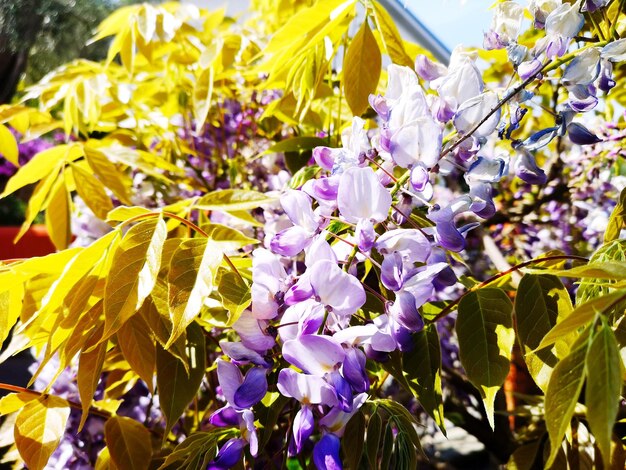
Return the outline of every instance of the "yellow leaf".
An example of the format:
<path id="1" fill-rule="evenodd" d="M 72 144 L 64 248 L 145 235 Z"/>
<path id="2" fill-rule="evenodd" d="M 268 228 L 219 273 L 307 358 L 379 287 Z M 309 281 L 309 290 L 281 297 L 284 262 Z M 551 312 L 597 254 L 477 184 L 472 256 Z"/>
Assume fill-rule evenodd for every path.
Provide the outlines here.
<path id="1" fill-rule="evenodd" d="M 111 190 L 122 203 L 131 205 L 129 190 L 131 182 L 127 175 L 121 171 L 100 151 L 85 145 L 84 150 L 86 159 L 89 165 L 95 174 L 102 183 Z"/>
<path id="2" fill-rule="evenodd" d="M 58 446 L 65 429 L 70 410 L 66 401 L 55 396 L 44 396 L 25 405 L 16 418 L 14 436 L 16 445 L 20 455 L 30 470 L 42 470 L 46 465 L 51 455 Z"/>
<path id="3" fill-rule="evenodd" d="M 77 378 L 77 384 L 82 407 L 82 415 L 78 430 L 81 430 L 87 418 L 100 377 L 107 349 L 107 342 L 97 344 L 94 350 L 88 352 L 84 351 L 80 354 Z M 95 331 L 84 348 L 87 349 L 98 342 L 100 331 Z"/>
<path id="4" fill-rule="evenodd" d="M 386 52 L 390 57 L 394 63 L 410 67 L 414 66 L 413 60 L 409 57 L 404 48 L 403 41 L 393 20 L 389 14 L 380 3 L 373 1 L 373 8 L 376 26 L 381 35 L 381 38 Z"/>
<path id="5" fill-rule="evenodd" d="M 61 176 L 56 182 L 52 189 L 50 199 L 47 205 L 45 219 L 50 238 L 57 249 L 58 250 L 64 250 L 69 244 L 71 240 L 71 230 L 70 225 L 71 221 L 70 200 L 65 181 L 65 177 Z"/>
<path id="6" fill-rule="evenodd" d="M 0 399 L 0 417 L 8 414 L 13 413 L 21 409 L 28 403 L 39 398 L 39 394 L 21 392 L 19 393 L 11 393 L 1 398 Z"/>
<path id="7" fill-rule="evenodd" d="M 207 118 L 210 109 L 213 90 L 214 70 L 212 66 L 207 69 L 202 70 L 194 86 L 193 95 L 193 107 L 196 124 L 198 130 L 202 129 Z"/>
<path id="8" fill-rule="evenodd" d="M 0 344 L 4 343 L 8 336 L 12 328 L 18 320 L 22 307 L 22 301 L 24 294 L 24 288 L 22 284 L 0 293 L 0 312 L 3 312 L 0 316 Z"/>
<path id="9" fill-rule="evenodd" d="M 71 166 L 77 191 L 79 195 L 95 215 L 99 218 L 103 220 L 107 217 L 108 212 L 113 209 L 113 204 L 110 198 L 107 194 L 102 183 L 97 179 L 93 175 L 76 164 L 72 164 Z"/>
<path id="10" fill-rule="evenodd" d="M 132 470 L 147 470 L 149 466 L 152 456 L 151 440 L 149 431 L 142 425 L 133 419 L 119 416 L 115 416 L 107 420 L 105 427 L 105 441 L 109 450 L 111 460 L 120 468 Z"/>
<path id="11" fill-rule="evenodd" d="M 346 54 L 343 68 L 344 74 L 344 88 L 347 103 L 355 116 L 359 116 L 367 110 L 369 95 L 376 91 L 381 71 L 381 54 L 375 39 L 366 21 L 364 21 L 360 29 L 351 42 Z"/>
<path id="12" fill-rule="evenodd" d="M 146 384 L 151 392 L 153 388 L 153 376 L 155 367 L 156 355 L 155 343 L 150 336 L 150 328 L 144 319 L 141 315 L 134 315 L 123 325 L 117 333 L 118 344 L 120 347 L 125 358 L 131 367 Z"/>
<path id="13" fill-rule="evenodd" d="M 0 153 L 6 160 L 10 162 L 18 168 L 20 166 L 19 161 L 19 151 L 17 142 L 14 136 L 8 128 L 4 125 L 0 125 Z"/>
<path id="14" fill-rule="evenodd" d="M 14 241 L 16 243 L 28 230 L 38 214 L 44 207 L 46 200 L 50 193 L 51 189 L 57 178 L 60 167 L 56 167 L 51 173 L 47 175 L 38 183 L 29 200 L 25 216 L 25 220 L 22 225 Z"/>
<path id="15" fill-rule="evenodd" d="M 107 447 L 104 447 L 98 455 L 94 468 L 94 470 L 113 470 L 117 468 L 111 460 L 109 450 Z"/>
<path id="16" fill-rule="evenodd" d="M 14 176 L 8 181 L 4 191 L 0 196 L 0 199 L 8 195 L 29 184 L 35 183 L 50 174 L 57 166 L 61 162 L 71 162 L 83 156 L 82 146 L 79 144 L 66 144 L 44 150 L 35 155 L 29 162 L 22 166 Z"/>
<path id="17" fill-rule="evenodd" d="M 123 222 L 137 216 L 148 214 L 152 212 L 148 209 L 141 207 L 136 207 L 118 206 L 111 211 L 107 214 L 106 223 L 117 222 Z"/>
<path id="18" fill-rule="evenodd" d="M 161 253 L 167 234 L 166 224 L 160 216 L 154 219 L 142 221 L 130 228 L 115 250 L 110 271 L 105 288 L 104 303 L 105 327 L 104 338 L 108 338 L 118 330 L 141 306 L 154 287 L 161 263 Z"/>
<path id="19" fill-rule="evenodd" d="M 173 325 L 173 330 L 166 346 L 166 350 L 180 336 L 199 313 L 206 298 L 214 288 L 214 278 L 223 256 L 218 243 L 206 238 L 195 238 L 183 241 L 173 255 L 168 276 L 168 283 L 169 287 L 168 294 L 170 314 Z"/>

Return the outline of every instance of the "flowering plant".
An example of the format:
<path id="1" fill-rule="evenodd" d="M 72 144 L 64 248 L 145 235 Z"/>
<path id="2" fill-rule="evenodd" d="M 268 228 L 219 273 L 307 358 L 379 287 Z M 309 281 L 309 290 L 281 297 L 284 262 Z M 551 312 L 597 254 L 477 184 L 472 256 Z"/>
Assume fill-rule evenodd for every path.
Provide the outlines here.
<path id="1" fill-rule="evenodd" d="M 67 142 L 41 152 L 17 171 L 0 197 L 36 182 L 26 226 L 44 209 L 58 252 L 47 257 L 4 262 L 0 271 L 5 318 L 0 331 L 4 340 L 14 331 L 2 359 L 30 347 L 39 355 L 38 375 L 51 366 L 53 373 L 40 390 L 1 385 L 15 392 L 0 400 L 0 414 L 14 414 L 15 447 L 28 468 L 43 469 L 63 437 L 72 409 L 80 409 L 79 430 L 95 415 L 104 422 L 96 467 L 222 468 L 283 466 L 415 468 L 425 457 L 417 424 L 423 419 L 445 433 L 449 407 L 462 402 L 474 407 L 479 439 L 499 443 L 494 455 L 519 467 L 524 461 L 549 467 L 578 451 L 607 466 L 625 459 L 617 419 L 621 404 L 624 301 L 626 297 L 623 239 L 625 192 L 621 194 L 603 230 L 603 243 L 590 259 L 567 252 L 534 253 L 512 266 L 494 255 L 494 265 L 508 265 L 480 282 L 468 272 L 466 250 L 477 230 L 505 222 L 493 219 L 517 203 L 511 194 L 530 194 L 557 179 L 564 146 L 589 146 L 622 173 L 619 152 L 588 116 L 603 115 L 617 135 L 624 125 L 618 83 L 626 53 L 623 1 L 531 1 L 526 9 L 514 1 L 498 2 L 483 52 L 456 47 L 447 67 L 401 39 L 389 14 L 376 1 L 322 0 L 315 2 L 258 2 L 256 18 L 238 21 L 182 3 L 121 8 L 100 26 L 95 40 L 113 36 L 106 63 L 75 62 L 51 73 L 24 95 L 24 104 L 36 97 L 39 109 L 13 105 L 0 110 L 3 122 L 26 119 L 33 132 L 63 127 Z M 527 424 L 513 437 L 498 398 L 516 344 L 541 397 L 527 405 Z M 84 211 L 106 223 L 93 244 L 69 247 L 72 211 L 81 199 Z M 74 369 L 76 378 L 72 396 L 52 393 L 55 380 Z M 581 279 L 573 302 L 561 278 Z M 134 393 L 149 397 L 140 413 L 128 405 Z M 456 311 L 455 338 L 443 326 Z M 527 214 L 539 212 L 545 202 L 537 197 Z M 577 437 L 583 428 L 592 432 L 585 442 Z"/>

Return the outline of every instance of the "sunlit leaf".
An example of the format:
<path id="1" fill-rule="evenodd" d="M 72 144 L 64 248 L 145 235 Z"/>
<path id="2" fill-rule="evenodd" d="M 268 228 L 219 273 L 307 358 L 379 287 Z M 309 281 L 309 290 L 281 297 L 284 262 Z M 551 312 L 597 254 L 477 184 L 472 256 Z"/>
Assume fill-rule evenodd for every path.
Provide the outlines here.
<path id="1" fill-rule="evenodd" d="M 46 465 L 50 457 L 58 446 L 61 438 L 63 436 L 70 411 L 68 404 L 65 400 L 52 396 L 43 396 L 37 400 L 32 401 L 25 405 L 17 416 L 15 423 L 15 443 L 22 458 L 30 470 L 42 470 Z"/>
<path id="2" fill-rule="evenodd" d="M 320 146 L 324 146 L 328 144 L 327 140 L 318 137 L 310 136 L 299 136 L 282 140 L 271 146 L 270 148 L 263 152 L 263 154 L 293 152 L 302 152 L 312 150 L 316 147 Z"/>
<path id="3" fill-rule="evenodd" d="M 410 67 L 413 67 L 413 61 L 405 51 L 402 39 L 392 18 L 382 5 L 376 1 L 372 1 L 373 9 L 376 26 L 381 35 L 381 38 L 385 48 L 385 52 L 389 55 L 394 63 Z"/>
<path id="4" fill-rule="evenodd" d="M 118 330 L 117 334 L 118 344 L 131 367 L 147 385 L 149 390 L 152 391 L 153 385 L 153 376 L 155 368 L 156 356 L 155 344 L 150 335 L 150 328 L 143 317 L 140 315 L 134 315 Z"/>
<path id="5" fill-rule="evenodd" d="M 195 322 L 188 326 L 186 331 L 187 335 L 186 349 L 189 360 L 189 374 L 185 369 L 183 363 L 163 348 L 157 346 L 156 362 L 157 386 L 161 408 L 166 418 L 167 423 L 164 435 L 164 439 L 196 395 L 204 377 L 206 364 L 205 347 L 205 340 L 202 328 Z"/>
<path id="6" fill-rule="evenodd" d="M 581 327 L 585 326 L 594 319 L 595 315 L 605 311 L 612 306 L 626 299 L 626 290 L 620 290 L 603 296 L 594 298 L 589 301 L 579 305 L 564 319 L 555 325 L 545 336 L 542 340 L 537 349 L 542 349 L 553 344 L 560 339 L 574 332 L 578 331 Z"/>
<path id="7" fill-rule="evenodd" d="M 218 242 L 221 249 L 226 252 L 233 251 L 248 245 L 254 245 L 259 243 L 259 240 L 247 236 L 238 230 L 225 225 L 210 223 L 212 224 L 203 225 L 202 228 L 213 241 Z"/>
<path id="8" fill-rule="evenodd" d="M 194 115 L 198 129 L 202 129 L 209 113 L 213 91 L 213 84 L 215 72 L 213 67 L 211 65 L 209 68 L 202 70 L 194 85 L 193 96 Z"/>
<path id="9" fill-rule="evenodd" d="M 377 467 L 377 455 L 379 451 L 380 440 L 382 431 L 382 419 L 379 413 L 375 412 L 370 417 L 367 428 L 365 447 L 366 455 L 372 469 Z"/>
<path id="10" fill-rule="evenodd" d="M 41 210 L 43 210 L 46 202 L 55 183 L 59 175 L 60 167 L 57 167 L 50 173 L 43 178 L 36 186 L 28 202 L 25 218 L 19 232 L 14 241 L 17 242 L 28 230 Z"/>
<path id="11" fill-rule="evenodd" d="M 0 154 L 8 161 L 17 167 L 20 167 L 19 160 L 19 151 L 17 142 L 14 136 L 8 128 L 4 125 L 0 125 Z"/>
<path id="12" fill-rule="evenodd" d="M 232 271 L 227 271 L 221 277 L 218 286 L 218 291 L 224 308 L 229 311 L 229 317 L 227 322 L 222 327 L 230 326 L 237 321 L 245 309 L 248 308 L 251 302 L 251 294 L 250 287 L 245 280 Z"/>
<path id="13" fill-rule="evenodd" d="M 145 215 L 153 212 L 148 209 L 142 207 L 138 207 L 118 206 L 109 212 L 106 218 L 106 222 L 123 222 L 135 217 Z"/>
<path id="14" fill-rule="evenodd" d="M 80 197 L 97 217 L 104 220 L 107 216 L 108 212 L 113 209 L 113 204 L 110 198 L 107 194 L 102 183 L 89 172 L 78 165 L 72 164 L 72 168 L 76 189 Z"/>
<path id="15" fill-rule="evenodd" d="M 607 243 L 618 238 L 622 229 L 626 226 L 626 187 L 621 192 L 616 205 L 611 214 L 604 236 L 604 243 Z"/>
<path id="16" fill-rule="evenodd" d="M 1 398 L 0 399 L 0 417 L 8 414 L 13 413 L 23 408 L 27 404 L 34 400 L 39 399 L 39 395 L 34 393 L 18 392 L 20 393 L 10 393 Z"/>
<path id="17" fill-rule="evenodd" d="M 130 179 L 123 173 L 100 151 L 85 145 L 84 149 L 86 160 L 90 167 L 101 182 L 112 191 L 119 200 L 124 204 L 130 205 L 130 196 L 129 191 L 131 183 Z"/>
<path id="18" fill-rule="evenodd" d="M 7 339 L 11 330 L 17 321 L 19 317 L 22 307 L 22 301 L 24 294 L 24 287 L 20 285 L 13 288 L 0 292 L 0 312 L 3 312 L 0 316 L 0 346 Z"/>
<path id="19" fill-rule="evenodd" d="M 459 304 L 456 328 L 458 338 L 460 359 L 470 381 L 481 391 L 490 424 L 494 427 L 494 403 L 495 395 L 508 375 L 510 363 L 509 359 L 515 339 L 512 317 L 512 304 L 504 291 L 494 288 L 484 288 L 465 295 Z"/>
<path id="20" fill-rule="evenodd" d="M 562 277 L 583 278 L 591 278 L 615 280 L 621 280 L 626 279 L 626 264 L 610 261 L 606 261 L 604 262 L 590 263 L 586 265 L 576 267 L 569 269 L 527 270 L 527 272 L 541 274 L 550 274 Z"/>
<path id="21" fill-rule="evenodd" d="M 585 362 L 590 341 L 585 340 L 573 349 L 570 354 L 561 360 L 554 368 L 547 387 L 545 398 L 545 413 L 546 425 L 550 438 L 550 454 L 546 467 L 550 466 L 558 454 L 563 437 L 570 424 L 585 378 Z"/>
<path id="22" fill-rule="evenodd" d="M 50 174 L 53 170 L 61 162 L 70 162 L 80 158 L 83 154 L 82 146 L 78 144 L 66 144 L 50 148 L 36 154 L 31 160 L 21 167 L 15 175 L 8 181 L 4 190 L 0 197 L 2 198 L 29 184 L 35 183 Z"/>
<path id="23" fill-rule="evenodd" d="M 368 109 L 368 96 L 376 91 L 381 71 L 381 54 L 375 39 L 366 21 L 364 21 L 361 27 L 350 43 L 344 61 L 343 69 L 344 77 L 343 83 L 346 101 L 355 116 L 360 116 Z"/>
<path id="24" fill-rule="evenodd" d="M 183 241 L 173 255 L 168 276 L 168 294 L 170 314 L 173 327 L 172 334 L 166 346 L 167 349 L 185 330 L 190 323 L 198 316 L 206 298 L 214 288 L 214 279 L 218 268 L 221 263 L 223 256 L 218 243 L 206 238 L 196 238 Z"/>
<path id="25" fill-rule="evenodd" d="M 119 469 L 140 470 L 148 470 L 152 454 L 151 439 L 149 431 L 141 424 L 131 418 L 120 416 L 115 416 L 108 419 L 105 425 L 104 432 L 104 437 L 111 459 Z"/>
<path id="26" fill-rule="evenodd" d="M 228 189 L 229 190 L 215 191 L 204 196 L 193 206 L 197 209 L 206 210 L 233 211 L 237 211 L 254 209 L 263 205 L 275 202 L 277 198 L 259 192 L 246 190 Z"/>
<path id="27" fill-rule="evenodd" d="M 162 218 L 155 218 L 148 220 L 142 221 L 130 228 L 118 245 L 114 253 L 109 276 L 106 283 L 104 301 L 105 327 L 104 337 L 112 335 L 136 312 L 154 287 L 161 263 L 161 251 L 167 235 L 166 224 Z"/>
<path id="28" fill-rule="evenodd" d="M 77 379 L 77 384 L 82 406 L 82 414 L 79 429 L 80 430 L 86 421 L 101 374 L 107 348 L 107 342 L 97 344 L 100 335 L 94 333 L 88 341 L 86 350 L 90 346 L 96 346 L 90 351 L 82 351 L 80 355 L 79 360 Z"/>
<path id="29" fill-rule="evenodd" d="M 57 181 L 52 189 L 51 194 L 46 210 L 45 219 L 50 238 L 57 249 L 60 250 L 66 249 L 71 240 L 72 235 L 71 230 L 71 212 L 70 205 L 71 201 L 66 187 L 65 178 L 61 177 Z"/>
<path id="30" fill-rule="evenodd" d="M 609 467 L 613 429 L 619 407 L 622 384 L 622 364 L 617 342 L 614 333 L 604 321 L 602 326 L 596 334 L 591 343 L 586 358 L 587 381 L 585 393 L 585 403 L 587 407 L 587 418 L 597 444 L 602 454 L 603 462 L 607 462 L 606 467 Z"/>

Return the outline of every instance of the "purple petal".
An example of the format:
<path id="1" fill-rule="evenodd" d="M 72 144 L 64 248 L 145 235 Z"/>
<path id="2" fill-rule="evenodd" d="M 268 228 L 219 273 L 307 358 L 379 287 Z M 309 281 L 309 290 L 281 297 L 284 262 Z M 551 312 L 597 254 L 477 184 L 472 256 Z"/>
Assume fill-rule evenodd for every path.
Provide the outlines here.
<path id="1" fill-rule="evenodd" d="M 447 73 L 446 67 L 442 64 L 431 61 L 426 55 L 420 54 L 415 58 L 415 70 L 418 75 L 422 79 L 427 81 L 431 81 L 443 76 Z"/>
<path id="2" fill-rule="evenodd" d="M 236 391 L 243 381 L 243 376 L 237 366 L 229 362 L 219 359 L 217 360 L 217 370 L 218 380 L 222 390 L 222 392 L 228 403 L 231 405 L 235 404 L 234 396 Z"/>
<path id="3" fill-rule="evenodd" d="M 353 393 L 349 383 L 338 371 L 334 371 L 329 374 L 328 378 L 335 391 L 337 398 L 338 406 L 342 411 L 347 412 L 352 411 L 353 403 Z"/>
<path id="4" fill-rule="evenodd" d="M 216 411 L 210 416 L 209 421 L 213 426 L 220 427 L 236 426 L 239 425 L 239 413 L 231 406 L 227 405 L 227 406 L 221 408 Z"/>
<path id="5" fill-rule="evenodd" d="M 334 149 L 326 147 L 315 147 L 312 153 L 313 157 L 318 165 L 324 169 L 328 171 L 332 171 L 334 163 Z"/>
<path id="6" fill-rule="evenodd" d="M 339 453 L 340 453 L 340 439 L 333 434 L 325 434 L 315 446 L 313 452 L 313 460 L 317 469 L 318 470 L 342 470 L 343 468 Z"/>
<path id="7" fill-rule="evenodd" d="M 342 374 L 356 393 L 361 393 L 369 390 L 370 384 L 365 367 L 366 363 L 366 356 L 359 348 L 349 348 L 346 352 L 346 356 L 343 363 Z"/>
<path id="8" fill-rule="evenodd" d="M 289 362 L 307 373 L 320 376 L 332 371 L 342 362 L 345 356 L 345 352 L 341 346 L 329 336 L 317 335 L 305 335 L 293 340 L 286 341 L 283 346 L 283 356 Z"/>
<path id="9" fill-rule="evenodd" d="M 370 94 L 368 98 L 368 101 L 373 110 L 376 112 L 383 121 L 388 121 L 390 113 L 389 107 L 384 97 L 380 95 L 376 95 Z"/>
<path id="10" fill-rule="evenodd" d="M 581 124 L 573 122 L 568 125 L 567 129 L 570 140 L 574 143 L 580 145 L 592 145 L 603 141 L 599 138 L 585 127 Z"/>
<path id="11" fill-rule="evenodd" d="M 396 294 L 396 300 L 388 307 L 389 316 L 407 329 L 416 332 L 422 330 L 424 325 L 423 320 L 416 307 L 415 297 L 407 292 L 401 291 Z M 431 295 L 433 290 L 431 282 L 428 282 Z"/>
<path id="12" fill-rule="evenodd" d="M 364 289 L 360 282 L 353 276 L 341 270 L 336 264 L 327 260 L 323 260 L 316 263 L 310 268 L 310 282 L 316 295 L 320 302 L 330 308 L 339 315 L 350 315 L 356 312 L 365 302 L 366 298 Z"/>
<path id="13" fill-rule="evenodd" d="M 311 435 L 314 429 L 314 418 L 311 409 L 307 406 L 303 406 L 295 416 L 293 424 L 293 436 L 295 447 L 295 451 L 294 455 L 300 453 L 305 442 Z"/>
<path id="14" fill-rule="evenodd" d="M 312 233 L 301 227 L 296 225 L 278 232 L 270 242 L 270 249 L 275 253 L 284 256 L 292 257 L 299 253 L 310 244 Z"/>
<path id="15" fill-rule="evenodd" d="M 543 67 L 543 65 L 541 61 L 535 58 L 531 60 L 521 63 L 518 68 L 518 74 L 521 80 L 525 81 L 529 78 L 537 74 Z"/>
<path id="16" fill-rule="evenodd" d="M 348 222 L 356 223 L 360 220 L 365 219 L 370 219 L 380 222 L 386 219 L 391 205 L 391 196 L 389 192 L 380 182 L 371 167 L 360 168 L 356 166 L 348 169 L 342 174 L 340 179 L 337 200 L 338 205 L 341 215 L 345 217 Z"/>
<path id="17" fill-rule="evenodd" d="M 242 364 L 249 363 L 264 367 L 268 367 L 272 364 L 260 354 L 258 352 L 246 347 L 246 346 L 239 342 L 234 342 L 220 341 L 220 346 L 225 354 L 229 356 L 233 362 Z"/>
<path id="18" fill-rule="evenodd" d="M 374 229 L 373 223 L 369 219 L 365 219 L 358 222 L 355 231 L 355 235 L 357 240 L 357 244 L 359 248 L 362 252 L 368 252 L 373 246 L 377 235 Z"/>
<path id="19" fill-rule="evenodd" d="M 529 152 L 525 151 L 521 151 L 516 159 L 515 170 L 515 175 L 527 183 L 532 184 L 544 185 L 547 181 L 547 176 L 544 171 L 537 166 L 534 156 Z"/>
<path id="20" fill-rule="evenodd" d="M 252 367 L 245 375 L 243 383 L 239 386 L 234 395 L 234 401 L 235 405 L 241 408 L 249 408 L 262 400 L 267 391 L 268 386 L 266 374 L 266 370 L 259 367 Z"/>
<path id="21" fill-rule="evenodd" d="M 265 353 L 266 351 L 274 346 L 275 342 L 274 338 L 266 334 L 261 328 L 258 320 L 252 316 L 244 312 L 234 325 L 233 323 L 233 328 L 239 335 L 244 345 L 249 348 L 260 353 Z"/>
<path id="22" fill-rule="evenodd" d="M 300 402 L 306 404 L 322 404 L 332 406 L 336 405 L 336 397 L 334 391 L 326 381 L 321 377 L 299 373 L 292 369 L 282 369 L 279 373 L 277 387 L 281 394 L 285 396 L 294 398 Z"/>
<path id="23" fill-rule="evenodd" d="M 207 470 L 229 469 L 235 466 L 241 459 L 244 448 L 246 444 L 246 440 L 239 438 L 233 438 L 226 442 L 219 450 L 215 459 L 207 466 Z"/>
<path id="24" fill-rule="evenodd" d="M 492 189 L 490 185 L 486 183 L 477 184 L 471 185 L 469 195 L 473 200 L 469 209 L 481 218 L 487 219 L 493 216 L 496 211 L 492 196 Z"/>
<path id="25" fill-rule="evenodd" d="M 402 258 L 398 252 L 395 252 L 390 255 L 384 257 L 381 267 L 381 281 L 384 286 L 393 291 L 397 291 L 401 289 L 404 280 L 403 271 L 404 266 Z"/>

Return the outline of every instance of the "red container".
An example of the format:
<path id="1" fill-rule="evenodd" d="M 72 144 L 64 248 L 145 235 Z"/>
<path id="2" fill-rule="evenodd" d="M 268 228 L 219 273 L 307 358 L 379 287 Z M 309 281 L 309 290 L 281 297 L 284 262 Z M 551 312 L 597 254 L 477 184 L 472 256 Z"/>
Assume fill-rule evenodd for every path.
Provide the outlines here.
<path id="1" fill-rule="evenodd" d="M 0 260 L 20 258 L 28 258 L 38 256 L 43 256 L 57 251 L 49 237 L 46 225 L 33 225 L 23 236 L 16 245 L 13 242 L 20 230 L 20 227 L 15 227 L 11 226 L 5 227 L 0 227 Z"/>

